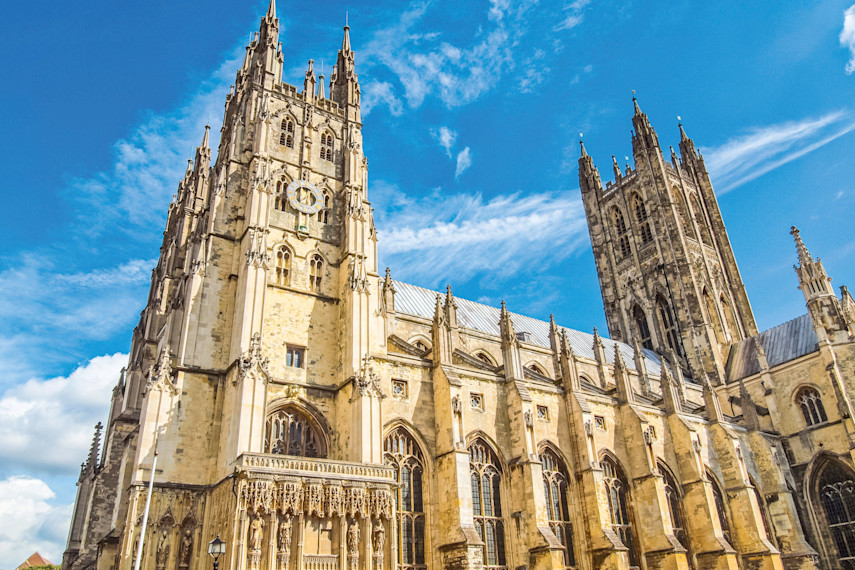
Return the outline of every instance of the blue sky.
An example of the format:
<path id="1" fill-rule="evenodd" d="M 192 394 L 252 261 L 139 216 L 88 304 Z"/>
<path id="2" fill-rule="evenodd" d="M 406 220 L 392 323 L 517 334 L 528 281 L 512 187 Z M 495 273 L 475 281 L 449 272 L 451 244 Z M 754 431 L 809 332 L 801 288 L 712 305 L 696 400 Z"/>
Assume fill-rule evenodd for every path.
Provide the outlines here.
<path id="1" fill-rule="evenodd" d="M 382 257 L 397 278 L 435 289 L 451 282 L 457 295 L 496 304 L 504 298 L 512 310 L 545 319 L 551 311 L 561 324 L 584 330 L 606 325 L 580 200 L 576 164 L 580 131 L 605 180 L 610 178 L 611 155 L 629 156 L 632 89 L 666 145 L 678 143 L 677 115 L 704 153 L 760 329 L 767 328 L 805 312 L 792 267 L 796 257 L 788 227 L 797 224 L 812 253 L 822 258 L 836 285 L 855 282 L 855 182 L 852 175 L 855 137 L 855 6 L 848 0 L 753 2 L 505 0 L 394 2 L 278 2 L 287 83 L 300 84 L 309 57 L 329 73 L 348 11 L 363 94 L 365 147 Z M 7 7 L 0 37 L 0 62 L 8 74 L 0 96 L 3 167 L 0 275 L 0 568 L 13 568 L 36 548 L 57 563 L 64 547 L 76 476 L 96 423 L 106 415 L 109 393 L 125 360 L 131 333 L 146 296 L 150 271 L 156 259 L 168 203 L 208 121 L 219 130 L 224 101 L 250 32 L 256 30 L 267 2 L 62 2 L 43 0 L 35 13 L 22 5 Z"/>

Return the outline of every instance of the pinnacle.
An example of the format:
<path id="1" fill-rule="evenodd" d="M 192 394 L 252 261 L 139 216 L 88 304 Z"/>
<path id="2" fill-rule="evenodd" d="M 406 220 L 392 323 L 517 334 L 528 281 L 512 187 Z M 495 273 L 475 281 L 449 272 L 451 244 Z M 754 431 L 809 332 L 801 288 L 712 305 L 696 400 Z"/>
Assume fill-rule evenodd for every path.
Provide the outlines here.
<path id="1" fill-rule="evenodd" d="M 636 116 L 641 115 L 643 114 L 638 103 L 637 99 L 633 94 L 632 100 L 634 105 L 634 110 Z"/>
<path id="2" fill-rule="evenodd" d="M 797 249 L 800 265 L 804 265 L 813 261 L 811 256 L 800 235 L 800 230 L 796 226 L 792 226 L 790 233 L 793 235 Z"/>
<path id="3" fill-rule="evenodd" d="M 583 140 L 580 137 L 581 156 L 583 157 L 587 157 L 588 155 L 585 148 Z"/>
<path id="4" fill-rule="evenodd" d="M 276 7 L 275 0 L 270 0 L 270 1 L 266 15 L 267 18 L 275 18 L 276 16 Z"/>
<path id="5" fill-rule="evenodd" d="M 681 122 L 678 124 L 680 132 L 681 142 L 689 140 L 688 136 L 687 135 Z"/>
<path id="6" fill-rule="evenodd" d="M 210 125 L 206 125 L 202 143 L 201 146 L 203 148 L 208 148 L 209 146 L 209 137 Z"/>
<path id="7" fill-rule="evenodd" d="M 346 23 L 343 29 L 344 33 L 343 41 L 341 49 L 342 53 L 346 54 L 351 51 L 351 46 L 349 32 L 350 28 L 346 21 Z"/>

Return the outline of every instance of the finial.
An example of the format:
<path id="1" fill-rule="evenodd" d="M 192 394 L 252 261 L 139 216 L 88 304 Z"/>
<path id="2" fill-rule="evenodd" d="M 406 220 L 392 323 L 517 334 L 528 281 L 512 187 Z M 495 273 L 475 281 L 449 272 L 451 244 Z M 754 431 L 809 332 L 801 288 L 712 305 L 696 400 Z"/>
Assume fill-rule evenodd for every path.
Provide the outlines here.
<path id="1" fill-rule="evenodd" d="M 580 139 L 579 139 L 581 150 L 581 156 L 584 157 L 588 156 L 588 155 L 585 148 L 583 138 L 582 139 L 583 135 L 580 131 L 579 135 Z"/>
<path id="2" fill-rule="evenodd" d="M 388 267 L 386 267 L 385 272 L 385 276 L 387 280 L 390 279 L 391 279 L 391 275 L 390 268 Z"/>
<path id="3" fill-rule="evenodd" d="M 268 9 L 266 16 L 269 18 L 275 18 L 276 16 L 276 9 L 275 0 L 270 0 L 269 6 Z"/>
<path id="4" fill-rule="evenodd" d="M 202 143 L 202 148 L 207 148 L 209 145 L 209 137 L 210 125 L 205 125 L 205 130 Z"/>
<path id="5" fill-rule="evenodd" d="M 635 96 L 635 90 L 632 91 L 633 95 L 632 99 L 634 106 L 635 114 L 637 115 L 641 115 L 642 113 L 636 97 Z"/>
<path id="6" fill-rule="evenodd" d="M 615 156 L 613 155 L 612 154 L 613 164 L 613 170 L 615 175 L 616 181 L 621 177 L 621 172 L 617 161 Z"/>
<path id="7" fill-rule="evenodd" d="M 678 116 L 678 125 L 680 133 L 681 139 L 681 143 L 682 141 L 686 141 L 689 139 L 684 129 L 680 116 Z"/>

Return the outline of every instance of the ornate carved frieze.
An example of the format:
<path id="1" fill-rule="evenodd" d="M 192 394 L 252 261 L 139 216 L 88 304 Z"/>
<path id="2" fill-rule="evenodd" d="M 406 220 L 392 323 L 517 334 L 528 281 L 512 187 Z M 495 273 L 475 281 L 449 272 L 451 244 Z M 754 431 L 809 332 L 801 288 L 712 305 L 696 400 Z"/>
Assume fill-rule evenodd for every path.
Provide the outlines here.
<path id="1" fill-rule="evenodd" d="M 161 351 L 160 355 L 156 364 L 150 367 L 145 392 L 153 389 L 162 391 L 170 395 L 177 395 L 178 391 L 173 379 L 173 371 L 171 365 L 171 353 L 169 345 L 165 345 Z"/>
<path id="2" fill-rule="evenodd" d="M 354 397 L 358 396 L 372 396 L 382 398 L 386 398 L 382 392 L 379 385 L 379 378 L 374 371 L 370 357 L 366 355 L 363 360 L 363 364 L 358 373 L 352 377 L 354 388 Z"/>
<path id="3" fill-rule="evenodd" d="M 248 227 L 248 232 L 249 246 L 247 251 L 246 262 L 247 266 L 258 268 L 269 269 L 270 257 L 267 248 L 267 237 L 268 229 L 256 226 Z"/>
<path id="4" fill-rule="evenodd" d="M 258 380 L 266 380 L 269 376 L 269 372 L 268 367 L 269 363 L 269 359 L 263 355 L 261 345 L 261 337 L 260 333 L 256 333 L 252 336 L 249 349 L 240 357 L 239 362 L 240 377 L 243 378 L 249 377 Z"/>

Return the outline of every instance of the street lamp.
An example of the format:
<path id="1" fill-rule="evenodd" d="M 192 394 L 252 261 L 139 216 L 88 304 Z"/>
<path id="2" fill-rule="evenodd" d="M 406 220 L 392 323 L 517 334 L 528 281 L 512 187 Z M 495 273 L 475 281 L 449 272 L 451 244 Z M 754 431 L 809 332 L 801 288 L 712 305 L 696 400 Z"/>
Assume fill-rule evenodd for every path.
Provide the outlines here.
<path id="1" fill-rule="evenodd" d="M 208 546 L 208 552 L 213 558 L 214 556 L 213 570 L 218 570 L 218 560 L 219 556 L 225 553 L 226 547 L 226 543 L 219 538 L 218 534 L 215 539 L 210 542 Z"/>

